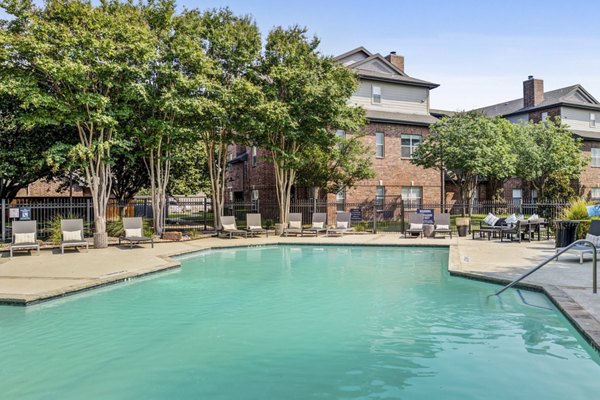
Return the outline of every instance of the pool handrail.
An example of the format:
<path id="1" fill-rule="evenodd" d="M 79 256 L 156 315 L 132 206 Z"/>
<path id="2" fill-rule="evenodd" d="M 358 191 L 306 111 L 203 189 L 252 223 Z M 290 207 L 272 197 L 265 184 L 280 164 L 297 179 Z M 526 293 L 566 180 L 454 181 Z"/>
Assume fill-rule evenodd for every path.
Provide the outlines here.
<path id="1" fill-rule="evenodd" d="M 585 243 L 589 244 L 592 248 L 593 264 L 593 293 L 596 294 L 597 292 L 597 249 L 595 245 L 590 241 L 585 239 L 581 239 L 572 243 L 564 248 L 560 251 L 548 258 L 526 273 L 517 278 L 492 295 L 487 296 L 489 297 L 494 296 L 498 296 L 506 290 L 510 288 L 522 280 L 538 270 L 550 262 L 569 250 L 576 245 Z"/>

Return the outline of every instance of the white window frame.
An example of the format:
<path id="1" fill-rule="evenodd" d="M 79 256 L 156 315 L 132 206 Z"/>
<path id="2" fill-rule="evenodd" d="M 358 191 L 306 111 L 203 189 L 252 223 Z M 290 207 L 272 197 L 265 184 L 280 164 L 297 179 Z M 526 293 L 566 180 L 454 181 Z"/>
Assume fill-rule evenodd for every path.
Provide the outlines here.
<path id="1" fill-rule="evenodd" d="M 257 165 L 257 148 L 256 146 L 252 146 L 251 153 L 251 159 L 252 157 L 251 164 L 252 162 L 252 167 L 256 167 Z"/>
<path id="2" fill-rule="evenodd" d="M 523 190 L 520 188 L 513 188 L 512 190 L 511 197 L 513 204 L 522 204 L 523 200 Z M 516 192 L 517 193 L 519 193 L 519 197 L 515 197 Z"/>
<path id="3" fill-rule="evenodd" d="M 400 139 L 402 140 L 400 142 L 401 146 L 401 158 L 404 159 L 412 159 L 412 155 L 414 151 L 422 142 L 422 136 L 420 135 L 408 134 L 402 134 Z M 402 151 L 405 147 L 409 149 L 409 156 L 407 156 L 403 155 L 403 151 Z M 405 145 L 401 143 L 404 139 L 408 139 L 409 141 L 409 145 Z M 415 139 L 418 139 L 418 144 L 414 144 Z"/>
<path id="4" fill-rule="evenodd" d="M 596 126 L 596 114 L 594 113 L 590 113 L 590 127 L 595 128 Z"/>
<path id="5" fill-rule="evenodd" d="M 344 187 L 342 187 L 337 191 L 336 195 L 336 199 L 337 211 L 344 211 L 345 207 L 346 197 L 346 191 Z"/>
<path id="6" fill-rule="evenodd" d="M 423 196 L 423 188 L 420 186 L 404 186 L 401 188 L 402 198 L 403 202 L 408 202 L 408 208 L 420 208 L 422 204 Z"/>
<path id="7" fill-rule="evenodd" d="M 591 188 L 590 192 L 590 196 L 591 200 L 600 200 L 600 188 Z M 596 195 L 593 194 L 596 193 Z"/>
<path id="8" fill-rule="evenodd" d="M 591 166 L 594 167 L 600 167 L 600 148 L 591 148 Z"/>
<path id="9" fill-rule="evenodd" d="M 542 112 L 541 115 L 541 122 L 546 122 L 548 118 L 548 112 Z"/>
<path id="10" fill-rule="evenodd" d="M 382 132 L 377 132 L 375 133 L 376 145 L 376 158 L 384 158 L 385 156 L 385 134 Z M 380 140 L 381 138 L 381 144 L 380 142 L 379 138 Z"/>
<path id="11" fill-rule="evenodd" d="M 382 102 L 382 95 L 381 86 L 372 85 L 372 104 L 381 104 Z"/>

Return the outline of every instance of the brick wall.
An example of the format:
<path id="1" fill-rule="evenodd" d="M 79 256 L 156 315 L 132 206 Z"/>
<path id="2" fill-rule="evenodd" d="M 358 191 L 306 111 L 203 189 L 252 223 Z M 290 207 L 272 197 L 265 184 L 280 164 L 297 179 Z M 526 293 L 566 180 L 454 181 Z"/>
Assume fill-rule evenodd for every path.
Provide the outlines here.
<path id="1" fill-rule="evenodd" d="M 542 118 L 542 113 L 543 113 L 547 112 L 549 118 L 561 117 L 561 112 L 560 107 L 553 107 L 555 108 L 551 108 L 533 111 L 529 113 L 529 120 L 531 120 L 536 123 L 541 122 Z"/>
<path id="2" fill-rule="evenodd" d="M 578 184 L 578 194 L 589 200 L 591 199 L 591 188 L 600 188 L 600 167 L 591 167 L 591 147 L 600 148 L 600 142 L 596 141 L 584 141 L 582 145 L 582 155 L 585 159 L 589 160 L 587 165 L 581 175 Z"/>
<path id="3" fill-rule="evenodd" d="M 56 178 L 50 179 L 52 180 L 41 179 L 34 182 L 22 189 L 17 193 L 17 197 L 69 197 L 70 193 L 68 183 Z M 90 196 L 89 190 L 86 189 L 74 183 L 73 186 L 73 196 L 76 197 Z"/>
<path id="4" fill-rule="evenodd" d="M 381 183 L 385 188 L 387 197 L 400 198 L 403 186 L 422 187 L 423 202 L 440 203 L 440 175 L 439 171 L 419 167 L 412 164 L 409 159 L 402 159 L 401 154 L 400 138 L 402 134 L 420 135 L 425 138 L 429 133 L 428 128 L 419 126 L 379 123 L 371 123 L 366 127 L 367 135 L 362 139 L 370 147 L 373 160 L 373 165 L 376 175 L 374 179 L 360 182 L 346 192 L 346 202 L 353 203 L 374 200 L 376 193 L 376 187 Z M 259 158 L 256 167 L 251 167 L 251 149 L 238 145 L 230 146 L 229 150 L 233 157 L 248 150 L 248 161 L 232 165 L 228 174 L 228 186 L 231 191 L 243 192 L 245 202 L 250 200 L 252 185 L 259 190 L 260 201 L 276 202 L 274 172 L 271 163 L 264 158 L 269 154 L 264 150 L 258 149 Z M 385 153 L 384 158 L 375 158 L 375 132 L 382 132 L 385 136 Z M 299 187 L 296 192 L 298 198 L 308 198 L 312 197 L 310 192 Z M 326 197 L 331 201 L 335 201 L 335 194 Z"/>

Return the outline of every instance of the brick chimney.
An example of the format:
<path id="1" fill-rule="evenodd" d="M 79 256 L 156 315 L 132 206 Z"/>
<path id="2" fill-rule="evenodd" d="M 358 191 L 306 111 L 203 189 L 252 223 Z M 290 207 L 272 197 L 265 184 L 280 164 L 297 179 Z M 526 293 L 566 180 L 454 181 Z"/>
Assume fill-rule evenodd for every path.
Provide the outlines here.
<path id="1" fill-rule="evenodd" d="M 390 54 L 385 57 L 386 59 L 387 60 L 402 71 L 404 72 L 404 56 L 397 55 L 395 51 L 391 51 Z"/>
<path id="2" fill-rule="evenodd" d="M 523 104 L 524 108 L 533 107 L 538 105 L 544 101 L 544 95 L 543 80 L 537 79 L 530 75 L 527 80 L 523 82 Z"/>

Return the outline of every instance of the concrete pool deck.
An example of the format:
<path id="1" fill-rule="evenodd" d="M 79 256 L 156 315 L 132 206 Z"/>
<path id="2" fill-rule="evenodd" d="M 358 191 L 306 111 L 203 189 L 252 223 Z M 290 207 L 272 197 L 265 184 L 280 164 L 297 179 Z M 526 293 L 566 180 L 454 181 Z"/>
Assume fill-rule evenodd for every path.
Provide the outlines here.
<path id="1" fill-rule="evenodd" d="M 105 249 L 92 249 L 88 252 L 82 251 L 68 251 L 62 256 L 58 250 L 44 250 L 39 257 L 25 253 L 16 253 L 14 258 L 9 259 L 6 252 L 0 253 L 0 304 L 28 305 L 166 270 L 177 268 L 180 264 L 170 256 L 214 248 L 277 244 L 309 244 L 332 245 L 341 244 L 352 245 L 449 246 L 449 270 L 452 275 L 502 282 L 510 281 L 554 253 L 554 241 L 501 243 L 497 240 L 473 240 L 469 238 L 404 239 L 398 234 L 354 234 L 341 237 L 261 237 L 245 239 L 206 238 L 189 241 L 157 243 L 153 249 L 148 245 L 132 248 L 111 246 Z M 580 265 L 577 256 L 564 254 L 559 261 L 552 262 L 523 281 L 528 286 L 544 291 L 596 348 L 600 350 L 600 294 L 592 294 L 592 264 L 589 260 Z"/>

